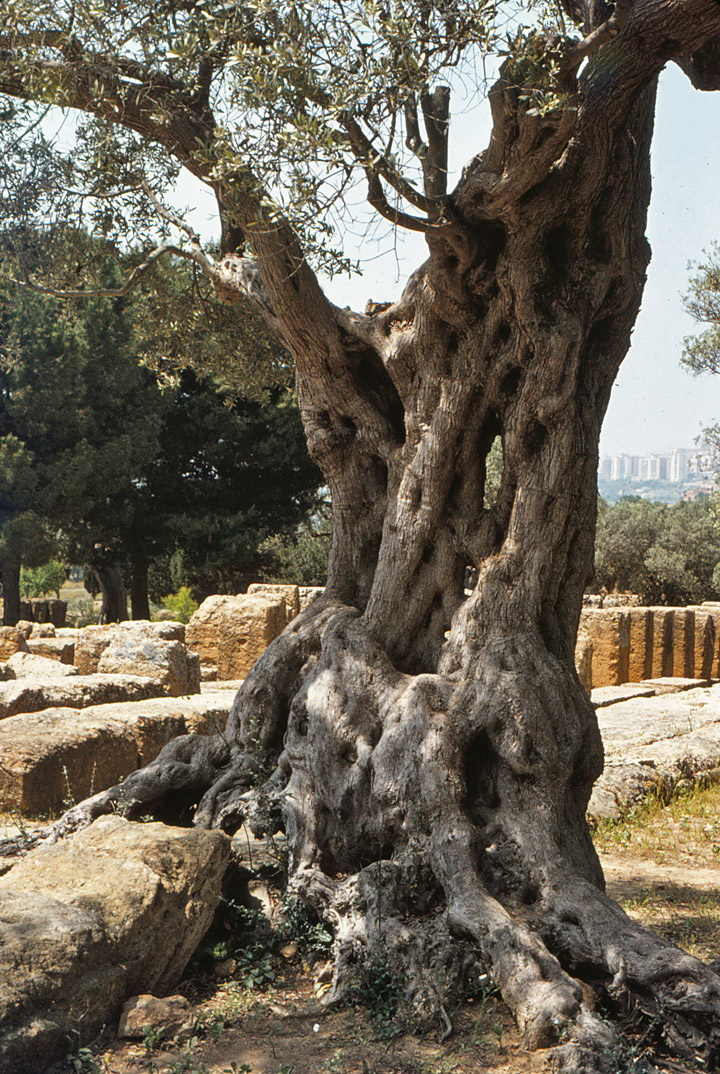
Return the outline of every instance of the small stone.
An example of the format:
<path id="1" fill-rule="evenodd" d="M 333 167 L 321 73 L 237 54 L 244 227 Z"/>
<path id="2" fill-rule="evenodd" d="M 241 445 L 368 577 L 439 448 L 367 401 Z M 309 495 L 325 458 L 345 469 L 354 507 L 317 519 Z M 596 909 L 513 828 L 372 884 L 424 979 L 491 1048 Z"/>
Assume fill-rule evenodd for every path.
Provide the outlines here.
<path id="1" fill-rule="evenodd" d="M 230 958 L 214 964 L 213 973 L 217 978 L 222 979 L 230 978 L 235 972 L 237 968 L 237 960 Z"/>
<path id="2" fill-rule="evenodd" d="M 289 961 L 295 958 L 298 952 L 298 945 L 295 941 L 285 944 L 280 950 L 280 956 Z"/>
<path id="3" fill-rule="evenodd" d="M 118 1037 L 126 1039 L 143 1039 L 150 1030 L 164 1030 L 164 1039 L 168 1040 L 192 1026 L 192 1014 L 190 1005 L 187 999 L 180 995 L 159 998 L 149 994 L 145 994 L 130 998 L 123 1007 L 118 1030 Z"/>

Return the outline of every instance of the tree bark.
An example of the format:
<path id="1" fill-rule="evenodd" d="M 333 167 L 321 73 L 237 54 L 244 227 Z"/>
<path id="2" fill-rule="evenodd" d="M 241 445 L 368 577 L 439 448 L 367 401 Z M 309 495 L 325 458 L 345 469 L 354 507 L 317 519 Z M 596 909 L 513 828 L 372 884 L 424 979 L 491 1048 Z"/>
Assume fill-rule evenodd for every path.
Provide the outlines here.
<path id="1" fill-rule="evenodd" d="M 121 570 L 117 564 L 92 564 L 92 569 L 99 583 L 102 594 L 102 602 L 99 620 L 102 623 L 114 623 L 128 620 L 127 596 Z"/>
<path id="2" fill-rule="evenodd" d="M 148 588 L 148 563 L 146 558 L 138 552 L 133 555 L 131 563 L 131 590 L 130 595 L 132 620 L 150 620 L 150 608 Z"/>
<path id="3" fill-rule="evenodd" d="M 335 972 L 329 1000 L 337 999 L 376 956 L 389 961 L 406 981 L 406 1010 L 419 1019 L 447 1018 L 446 1005 L 479 972 L 489 969 L 514 1013 L 528 1047 L 553 1046 L 554 1070 L 613 1072 L 622 1069 L 617 1036 L 595 1012 L 581 981 L 590 983 L 611 1004 L 631 1004 L 647 1018 L 661 1044 L 712 1069 L 720 1050 L 720 978 L 707 967 L 631 921 L 608 897 L 584 816 L 593 783 L 602 770 L 603 752 L 595 713 L 573 667 L 574 643 L 584 590 L 592 572 L 599 434 L 605 408 L 639 308 L 649 255 L 645 231 L 656 76 L 670 55 L 690 55 L 720 30 L 719 5 L 658 0 L 635 0 L 627 25 L 591 60 L 566 101 L 538 110 L 509 67 L 491 93 L 494 127 L 489 148 L 467 165 L 442 222 L 428 226 L 428 260 L 413 274 L 400 301 L 363 316 L 335 309 L 324 297 L 290 229 L 280 222 L 267 229 L 232 206 L 260 267 L 265 299 L 296 360 L 298 398 L 310 448 L 332 491 L 333 535 L 326 595 L 294 621 L 258 662 L 237 695 L 225 737 L 176 740 L 146 769 L 66 814 L 57 834 L 119 805 L 135 816 L 181 790 L 197 799 L 195 823 L 232 830 L 245 817 L 259 834 L 282 824 L 290 846 L 288 886 L 335 929 Z M 486 459 L 497 437 L 503 445 L 503 471 L 496 496 L 486 490 Z M 226 291 L 239 267 L 232 255 L 219 266 Z M 602 4 L 577 3 L 591 32 Z M 470 595 L 463 590 L 468 566 L 477 572 Z"/>
<path id="4" fill-rule="evenodd" d="M 2 582 L 3 600 L 3 626 L 14 626 L 20 620 L 20 575 L 21 565 L 19 560 L 14 557 L 8 556 L 0 561 L 0 578 Z"/>

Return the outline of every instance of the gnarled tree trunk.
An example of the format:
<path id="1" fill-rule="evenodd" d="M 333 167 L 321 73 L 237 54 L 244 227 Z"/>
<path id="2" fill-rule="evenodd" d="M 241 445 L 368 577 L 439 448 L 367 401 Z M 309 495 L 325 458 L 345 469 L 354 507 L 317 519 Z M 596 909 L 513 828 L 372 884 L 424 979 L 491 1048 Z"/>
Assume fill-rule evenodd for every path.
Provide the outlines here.
<path id="1" fill-rule="evenodd" d="M 120 567 L 116 564 L 102 563 L 94 563 L 91 568 L 96 576 L 101 589 L 102 597 L 102 602 L 99 620 L 102 624 L 122 622 L 128 620 L 127 595 Z"/>
<path id="2" fill-rule="evenodd" d="M 660 1024 L 666 1043 L 685 1056 L 701 1055 L 712 1067 L 720 1044 L 720 979 L 702 964 L 629 920 L 607 896 L 584 816 L 593 783 L 603 768 L 603 753 L 595 713 L 574 669 L 573 650 L 583 591 L 591 575 L 600 425 L 638 311 L 649 253 L 645 234 L 655 77 L 667 58 L 695 46 L 681 4 L 637 2 L 644 29 L 611 42 L 568 106 L 537 115 L 518 89 L 501 80 L 491 94 L 495 127 L 489 149 L 468 165 L 442 221 L 428 228 L 429 259 L 412 276 L 400 301 L 361 316 L 330 306 L 287 229 L 247 229 L 269 304 L 296 359 L 298 395 L 310 447 L 333 493 L 333 539 L 326 595 L 293 622 L 256 665 L 238 694 L 225 738 L 176 740 L 146 769 L 66 815 L 62 831 L 124 801 L 136 812 L 151 808 L 171 792 L 196 790 L 196 823 L 233 828 L 245 817 L 261 832 L 271 821 L 285 826 L 290 846 L 289 886 L 336 928 L 333 998 L 341 994 L 357 962 L 384 951 L 406 975 L 408 1003 L 419 1014 L 437 1013 L 479 965 L 490 967 L 530 1047 L 553 1045 L 556 1070 L 618 1070 L 614 1035 L 587 1004 L 580 978 L 632 1002 Z M 492 500 L 485 494 L 486 459 L 498 436 L 503 448 L 502 479 Z M 229 291 L 240 261 L 230 255 L 220 267 Z M 276 763 L 271 779 L 257 783 L 268 756 Z M 468 565 L 478 570 L 470 595 L 463 590 Z M 706 24 L 717 34 L 720 17 L 705 13 Z"/>
<path id="3" fill-rule="evenodd" d="M 0 561 L 0 578 L 2 582 L 3 604 L 3 626 L 14 626 L 20 620 L 20 579 L 21 565 L 18 558 L 8 555 Z"/>

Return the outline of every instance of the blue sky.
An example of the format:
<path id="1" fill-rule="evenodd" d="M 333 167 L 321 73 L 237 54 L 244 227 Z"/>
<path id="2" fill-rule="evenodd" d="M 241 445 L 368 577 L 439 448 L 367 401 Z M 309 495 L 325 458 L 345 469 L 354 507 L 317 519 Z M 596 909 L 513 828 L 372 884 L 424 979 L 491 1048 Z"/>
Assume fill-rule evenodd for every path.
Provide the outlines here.
<path id="1" fill-rule="evenodd" d="M 684 311 L 681 297 L 688 285 L 688 262 L 700 259 L 705 248 L 715 239 L 720 241 L 720 94 L 697 93 L 676 66 L 670 65 L 661 78 L 653 153 L 653 195 L 647 232 L 653 251 L 642 309 L 633 336 L 632 346 L 619 375 L 605 422 L 601 446 L 602 454 L 626 452 L 632 454 L 661 452 L 676 447 L 691 447 L 702 427 L 720 420 L 720 377 L 695 377 L 680 367 L 683 338 L 693 330 L 693 322 Z M 330 280 L 326 286 L 333 301 L 362 309 L 367 299 L 386 300 L 398 295 L 407 276 L 426 256 L 423 238 L 414 234 L 394 236 L 383 230 L 375 238 L 367 232 L 365 211 L 358 208 L 358 226 L 345 236 L 349 254 L 363 260 L 363 276 Z M 457 122 L 451 165 L 459 168 L 472 153 L 483 147 L 487 139 L 487 106 L 481 101 Z M 194 226 L 205 232 L 199 220 L 211 206 L 203 197 Z M 191 201 L 190 188 L 182 184 L 182 198 Z"/>

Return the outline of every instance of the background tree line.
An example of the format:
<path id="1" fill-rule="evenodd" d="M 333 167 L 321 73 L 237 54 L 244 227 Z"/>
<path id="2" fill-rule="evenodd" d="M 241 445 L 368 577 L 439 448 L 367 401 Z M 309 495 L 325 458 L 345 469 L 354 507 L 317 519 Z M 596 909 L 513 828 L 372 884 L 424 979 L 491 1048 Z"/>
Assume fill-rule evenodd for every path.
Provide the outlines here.
<path id="1" fill-rule="evenodd" d="M 18 621 L 21 568 L 37 568 L 53 558 L 90 567 L 102 591 L 106 620 L 125 618 L 129 589 L 133 618 L 149 617 L 149 601 L 189 584 L 199 598 L 210 592 L 236 591 L 248 580 L 294 554 L 297 527 L 318 508 L 320 475 L 308 457 L 283 355 L 258 318 L 249 313 L 244 336 L 229 339 L 220 305 L 199 293 L 191 272 L 173 263 L 131 295 L 108 298 L 93 296 L 68 302 L 5 282 L 0 289 L 0 551 L 5 623 Z M 84 233 L 22 235 L 24 257 L 90 268 L 101 287 L 112 287 L 121 272 L 112 249 Z M 6 236 L 6 244 L 17 244 L 18 236 Z"/>

